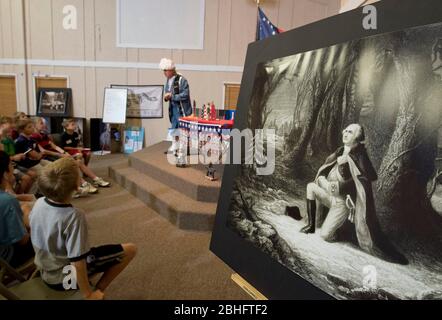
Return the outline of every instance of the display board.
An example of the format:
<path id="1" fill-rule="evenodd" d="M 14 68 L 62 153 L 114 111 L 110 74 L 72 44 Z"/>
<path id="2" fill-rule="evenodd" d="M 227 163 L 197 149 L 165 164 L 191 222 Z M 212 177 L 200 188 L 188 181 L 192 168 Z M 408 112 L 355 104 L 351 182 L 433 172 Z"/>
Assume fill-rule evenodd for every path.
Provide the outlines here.
<path id="1" fill-rule="evenodd" d="M 225 166 L 210 249 L 265 296 L 272 299 L 441 299 L 442 285 L 440 269 L 442 264 L 442 209 L 437 205 L 442 197 L 437 139 L 441 125 L 442 4 L 440 0 L 392 0 L 378 2 L 367 8 L 361 8 L 253 43 L 248 48 L 234 129 L 251 129 L 256 142 L 258 130 L 264 129 L 264 144 L 246 145 L 255 151 L 253 162 Z M 232 146 L 240 138 L 232 135 Z M 266 153 L 257 153 L 259 145 Z"/>
<path id="2" fill-rule="evenodd" d="M 124 130 L 124 153 L 128 154 L 139 151 L 143 148 L 144 138 L 144 128 L 142 127 L 129 127 Z"/>
<path id="3" fill-rule="evenodd" d="M 163 99 L 164 85 L 111 85 L 111 88 L 125 88 L 128 90 L 127 105 L 127 118 L 163 118 Z"/>
<path id="4" fill-rule="evenodd" d="M 104 96 L 103 117 L 103 123 L 124 124 L 126 121 L 127 96 L 128 91 L 124 88 L 105 88 Z"/>

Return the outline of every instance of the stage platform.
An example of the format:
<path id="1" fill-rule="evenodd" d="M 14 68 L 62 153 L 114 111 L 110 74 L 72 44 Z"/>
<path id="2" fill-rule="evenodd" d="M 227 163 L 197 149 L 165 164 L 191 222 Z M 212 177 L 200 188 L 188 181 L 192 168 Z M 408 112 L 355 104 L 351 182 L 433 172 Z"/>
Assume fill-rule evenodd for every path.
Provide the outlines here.
<path id="1" fill-rule="evenodd" d="M 179 168 L 169 163 L 164 152 L 170 146 L 170 142 L 162 142 L 130 155 L 124 163 L 120 163 L 109 167 L 109 175 L 119 184 L 151 208 L 181 229 L 190 230 L 211 231 L 213 227 L 223 170 L 223 165 L 215 165 L 217 181 L 210 181 L 205 178 L 206 170 L 203 164 L 190 165 L 185 168 Z"/>

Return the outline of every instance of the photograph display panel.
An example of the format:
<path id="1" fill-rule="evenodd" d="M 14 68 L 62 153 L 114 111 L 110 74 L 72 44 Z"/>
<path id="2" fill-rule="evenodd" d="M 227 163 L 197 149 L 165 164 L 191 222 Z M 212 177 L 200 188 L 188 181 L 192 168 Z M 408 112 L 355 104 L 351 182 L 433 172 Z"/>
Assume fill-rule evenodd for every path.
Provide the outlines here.
<path id="1" fill-rule="evenodd" d="M 37 115 L 42 116 L 62 116 L 66 117 L 70 116 L 71 108 L 72 90 L 69 88 L 42 88 L 38 90 L 38 95 L 37 99 L 38 103 L 37 110 Z"/>

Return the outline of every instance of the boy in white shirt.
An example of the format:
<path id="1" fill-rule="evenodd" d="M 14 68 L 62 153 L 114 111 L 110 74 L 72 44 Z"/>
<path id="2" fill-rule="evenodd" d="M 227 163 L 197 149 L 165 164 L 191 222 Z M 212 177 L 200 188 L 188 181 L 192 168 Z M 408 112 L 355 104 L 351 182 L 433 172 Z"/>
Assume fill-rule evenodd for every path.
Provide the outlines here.
<path id="1" fill-rule="evenodd" d="M 85 215 L 83 211 L 72 206 L 70 202 L 81 181 L 78 164 L 73 158 L 62 158 L 46 166 L 42 171 L 38 179 L 38 185 L 41 192 L 45 197 L 38 199 L 33 208 L 30 215 L 30 223 L 32 232 L 31 239 L 35 252 L 35 263 L 40 270 L 42 278 L 49 287 L 58 290 L 64 290 L 63 281 L 66 275 L 62 269 L 69 264 L 76 268 L 76 281 L 85 299 L 103 299 L 104 291 L 118 274 L 123 271 L 136 254 L 136 246 L 130 243 L 111 245 L 106 245 L 93 248 L 89 247 L 87 225 Z M 103 272 L 102 276 L 95 286 L 95 291 L 90 287 L 89 276 Z"/>

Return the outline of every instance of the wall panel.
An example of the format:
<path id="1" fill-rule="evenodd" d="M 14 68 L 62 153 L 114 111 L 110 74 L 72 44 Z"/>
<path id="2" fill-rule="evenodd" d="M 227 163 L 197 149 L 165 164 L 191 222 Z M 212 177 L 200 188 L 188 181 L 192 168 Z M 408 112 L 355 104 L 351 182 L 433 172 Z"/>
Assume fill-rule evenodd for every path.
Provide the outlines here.
<path id="1" fill-rule="evenodd" d="M 11 4 L 10 0 L 0 0 L 0 9 L 1 17 L 0 22 L 2 34 L 1 39 L 3 41 L 0 52 L 1 51 L 4 58 L 13 58 L 13 44 L 12 35 L 13 35 L 11 27 L 12 27 L 11 14 Z"/>
<path id="2" fill-rule="evenodd" d="M 247 48 L 247 44 L 255 40 L 256 28 L 256 19 L 257 15 L 256 6 L 252 1 L 232 1 L 230 38 L 229 49 L 229 65 L 243 65 Z"/>
<path id="3" fill-rule="evenodd" d="M 85 102 L 86 118 L 94 118 L 98 117 L 96 101 L 97 101 L 97 97 L 98 91 L 96 85 L 96 68 L 85 68 L 85 78 L 84 82 L 85 92 Z"/>
<path id="4" fill-rule="evenodd" d="M 217 40 L 216 63 L 222 65 L 228 65 L 229 63 L 230 48 L 231 26 L 231 20 L 232 0 L 220 0 L 218 8 L 218 21 Z"/>
<path id="5" fill-rule="evenodd" d="M 321 2 L 316 1 L 312 0 L 297 0 L 294 4 L 293 19 L 292 24 L 295 28 L 303 25 L 308 24 L 321 19 L 327 16 L 328 9 L 328 5 Z"/>
<path id="6" fill-rule="evenodd" d="M 205 6 L 205 19 L 204 42 L 204 50 L 183 50 L 183 63 L 193 64 L 197 61 L 199 62 L 196 64 L 206 64 L 213 65 L 217 63 L 216 58 L 217 46 L 218 24 L 218 15 L 219 1 L 207 0 Z"/>
<path id="7" fill-rule="evenodd" d="M 23 10 L 22 1 L 11 1 L 11 30 L 13 30 L 12 44 L 13 54 L 11 57 L 15 58 L 19 58 L 24 57 L 24 49 L 25 51 L 24 44 L 25 44 L 24 37 L 24 31 Z"/>
<path id="8" fill-rule="evenodd" d="M 88 0 L 83 0 L 83 10 L 84 24 L 83 29 L 84 37 L 83 35 L 84 41 L 84 50 L 85 60 L 90 61 L 95 60 L 95 35 L 96 37 L 95 30 L 95 2 Z"/>
<path id="9" fill-rule="evenodd" d="M 54 54 L 53 39 L 54 37 L 52 25 L 52 0 L 40 0 L 38 1 L 28 1 L 30 18 L 29 25 L 30 26 L 28 35 L 30 40 L 30 58 L 35 59 L 54 59 Z"/>
<path id="10" fill-rule="evenodd" d="M 127 61 L 127 50 L 124 48 L 116 48 L 116 1 L 102 0 L 95 0 L 95 42 L 96 60 L 115 61 Z"/>

